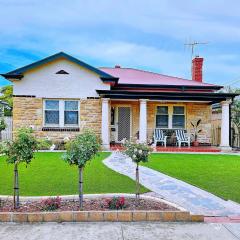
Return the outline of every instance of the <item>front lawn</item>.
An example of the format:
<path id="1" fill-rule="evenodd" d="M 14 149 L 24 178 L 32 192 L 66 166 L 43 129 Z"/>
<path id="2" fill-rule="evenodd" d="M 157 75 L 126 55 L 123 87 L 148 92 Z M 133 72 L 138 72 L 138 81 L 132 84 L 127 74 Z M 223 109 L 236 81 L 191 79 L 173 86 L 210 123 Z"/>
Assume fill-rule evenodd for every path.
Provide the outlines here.
<path id="1" fill-rule="evenodd" d="M 19 168 L 20 188 L 20 195 L 25 196 L 36 196 L 65 195 L 78 194 L 78 169 L 74 166 L 70 166 L 61 159 L 62 153 L 55 153 L 51 152 L 49 153 L 37 153 L 31 164 L 26 168 L 24 164 L 21 164 Z M 109 156 L 109 153 L 100 153 L 99 156 L 94 159 L 89 163 L 87 165 L 84 170 L 84 193 L 134 193 L 135 189 L 135 182 L 126 176 L 119 174 L 108 168 L 102 163 L 102 160 Z M 13 192 L 13 166 L 6 163 L 5 157 L 0 157 L 0 195 L 11 195 Z M 147 188 L 141 187 L 141 192 L 146 192 Z"/>
<path id="2" fill-rule="evenodd" d="M 142 164 L 147 167 L 151 168 L 168 175 L 184 181 L 191 184 L 203 189 L 225 199 L 230 199 L 240 203 L 240 156 L 227 155 L 193 154 L 162 154 L 151 154 L 150 158 L 148 163 Z"/>

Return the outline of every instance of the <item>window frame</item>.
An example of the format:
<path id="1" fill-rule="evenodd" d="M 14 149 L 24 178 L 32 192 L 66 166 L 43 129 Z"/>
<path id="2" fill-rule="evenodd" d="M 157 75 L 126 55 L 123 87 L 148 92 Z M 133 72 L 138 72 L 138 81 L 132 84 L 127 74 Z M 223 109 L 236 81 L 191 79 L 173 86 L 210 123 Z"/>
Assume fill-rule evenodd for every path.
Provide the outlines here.
<path id="1" fill-rule="evenodd" d="M 75 100 L 64 100 L 64 108 L 63 115 L 64 127 L 78 127 L 79 125 L 80 118 L 79 111 L 79 101 Z M 73 111 L 78 113 L 77 117 L 78 115 L 78 123 L 76 124 L 65 124 L 65 112 L 67 111 Z M 77 110 L 65 110 L 65 102 L 66 102 L 69 101 L 74 101 L 78 103 Z"/>
<path id="2" fill-rule="evenodd" d="M 175 129 L 185 129 L 186 125 L 186 114 L 185 107 L 184 106 L 174 105 L 172 107 L 172 128 Z M 179 116 L 184 116 L 184 126 L 180 128 L 181 127 L 173 127 L 173 117 L 174 115 Z M 174 107 L 183 107 L 183 114 L 174 114 Z"/>
<path id="3" fill-rule="evenodd" d="M 43 116 L 44 126 L 49 127 L 58 127 L 60 123 L 60 101 L 57 99 L 48 99 L 44 100 L 44 102 L 43 107 L 44 105 L 43 112 Z M 58 103 L 59 120 L 59 123 L 57 124 L 50 124 L 46 123 L 46 111 L 57 111 L 55 110 L 50 110 L 46 108 L 46 101 L 58 101 L 59 105 Z"/>
<path id="4" fill-rule="evenodd" d="M 170 117 L 169 110 L 169 106 L 167 105 L 160 105 L 156 106 L 155 123 L 156 128 L 167 129 L 169 129 L 169 121 Z M 161 115 L 168 116 L 168 127 L 157 127 L 157 115 Z M 158 114 L 158 107 L 167 107 L 168 111 L 168 113 L 166 114 Z"/>
<path id="5" fill-rule="evenodd" d="M 186 105 L 180 104 L 157 104 L 155 108 L 155 128 L 157 128 L 156 122 L 157 112 L 157 107 L 166 106 L 168 107 L 168 127 L 166 128 L 160 128 L 163 129 L 186 129 L 187 120 L 187 116 Z M 173 128 L 173 115 L 177 115 L 175 114 L 173 114 L 173 107 L 183 107 L 184 109 L 184 128 Z"/>
<path id="6" fill-rule="evenodd" d="M 43 99 L 43 127 L 47 127 L 62 128 L 66 127 L 69 128 L 73 128 L 80 127 L 80 100 L 78 99 Z M 46 105 L 46 101 L 49 101 L 47 100 L 54 101 L 59 101 L 59 124 L 46 124 L 45 117 Z M 78 110 L 74 110 L 78 112 L 78 124 L 65 124 L 65 118 L 64 120 L 65 110 L 65 102 L 68 101 L 74 101 L 78 102 Z"/>

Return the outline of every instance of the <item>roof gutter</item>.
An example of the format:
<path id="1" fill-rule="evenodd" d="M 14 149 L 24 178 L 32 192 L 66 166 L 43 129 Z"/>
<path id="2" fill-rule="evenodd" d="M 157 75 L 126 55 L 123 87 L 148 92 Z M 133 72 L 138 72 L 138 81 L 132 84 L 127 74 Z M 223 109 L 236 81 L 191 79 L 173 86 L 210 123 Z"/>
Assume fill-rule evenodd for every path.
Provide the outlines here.
<path id="1" fill-rule="evenodd" d="M 117 84 L 114 88 L 114 89 L 125 88 L 130 88 L 128 89 L 135 88 L 144 88 L 142 89 L 149 88 L 180 88 L 184 91 L 186 89 L 196 89 L 213 90 L 219 90 L 224 87 L 216 85 L 210 86 L 198 86 L 180 85 L 170 85 L 152 84 Z"/>

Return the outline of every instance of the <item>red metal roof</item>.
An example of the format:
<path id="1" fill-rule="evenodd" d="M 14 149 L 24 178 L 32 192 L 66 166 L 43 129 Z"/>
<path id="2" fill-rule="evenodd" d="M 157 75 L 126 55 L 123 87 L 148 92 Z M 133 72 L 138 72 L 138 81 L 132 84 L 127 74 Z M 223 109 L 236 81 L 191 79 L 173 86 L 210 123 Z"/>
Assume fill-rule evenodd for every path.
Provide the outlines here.
<path id="1" fill-rule="evenodd" d="M 142 70 L 130 68 L 121 68 L 119 67 L 115 68 L 101 67 L 100 69 L 105 72 L 115 77 L 119 78 L 118 84 L 142 84 L 147 85 L 145 84 L 154 85 L 169 85 L 190 86 L 207 86 L 205 87 L 217 86 L 215 85 L 206 83 L 202 83 L 197 81 L 190 80 L 177 77 L 174 77 L 161 74 Z"/>

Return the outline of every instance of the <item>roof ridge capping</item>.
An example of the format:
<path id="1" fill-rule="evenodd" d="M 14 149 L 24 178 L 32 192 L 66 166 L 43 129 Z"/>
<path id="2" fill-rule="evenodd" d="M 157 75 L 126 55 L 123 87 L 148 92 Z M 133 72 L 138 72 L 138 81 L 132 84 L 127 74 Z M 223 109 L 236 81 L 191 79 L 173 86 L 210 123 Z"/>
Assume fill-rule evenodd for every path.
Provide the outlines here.
<path id="1" fill-rule="evenodd" d="M 72 62 L 73 62 L 97 74 L 98 74 L 103 82 L 117 82 L 118 80 L 119 79 L 105 72 L 86 63 L 62 51 L 47 57 L 40 60 L 27 65 L 23 67 L 18 68 L 14 70 L 1 75 L 6 78 L 12 78 L 21 79 L 26 71 L 42 65 L 43 64 L 53 61 L 60 58 L 65 58 Z"/>

